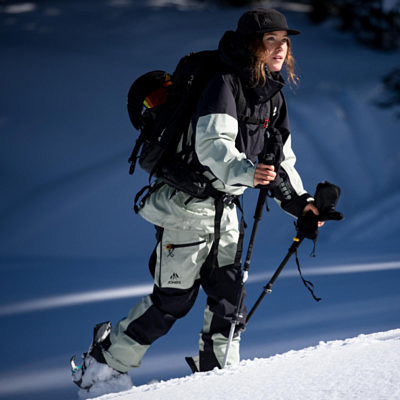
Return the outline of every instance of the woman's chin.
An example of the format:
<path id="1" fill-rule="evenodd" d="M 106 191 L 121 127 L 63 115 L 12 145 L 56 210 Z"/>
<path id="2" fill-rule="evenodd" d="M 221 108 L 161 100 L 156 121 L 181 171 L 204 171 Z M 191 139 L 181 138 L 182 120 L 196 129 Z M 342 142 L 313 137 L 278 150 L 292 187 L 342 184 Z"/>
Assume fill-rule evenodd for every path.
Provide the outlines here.
<path id="1" fill-rule="evenodd" d="M 268 67 L 269 71 L 274 72 L 276 72 L 281 71 L 282 67 L 282 65 L 274 65 L 276 66 L 271 66 L 269 69 Z"/>

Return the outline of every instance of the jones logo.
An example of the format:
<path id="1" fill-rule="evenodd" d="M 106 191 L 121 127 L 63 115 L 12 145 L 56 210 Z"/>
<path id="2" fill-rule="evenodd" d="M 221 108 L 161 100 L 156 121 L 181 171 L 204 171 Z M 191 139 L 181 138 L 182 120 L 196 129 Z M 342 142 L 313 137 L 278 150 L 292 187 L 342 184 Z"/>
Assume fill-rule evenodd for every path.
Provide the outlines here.
<path id="1" fill-rule="evenodd" d="M 181 281 L 177 279 L 179 279 L 179 278 L 178 274 L 174 272 L 170 277 L 170 281 L 168 281 L 168 284 L 181 284 Z"/>

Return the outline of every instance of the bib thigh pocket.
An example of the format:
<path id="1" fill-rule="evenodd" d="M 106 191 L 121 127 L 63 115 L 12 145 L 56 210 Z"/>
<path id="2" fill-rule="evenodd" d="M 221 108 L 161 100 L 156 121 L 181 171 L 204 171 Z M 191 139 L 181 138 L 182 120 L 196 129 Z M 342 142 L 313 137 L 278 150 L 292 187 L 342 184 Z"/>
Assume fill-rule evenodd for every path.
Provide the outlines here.
<path id="1" fill-rule="evenodd" d="M 158 272 L 156 269 L 156 277 L 158 286 L 164 288 L 188 289 L 192 287 L 196 279 L 199 279 L 199 272 L 202 265 L 207 256 L 209 249 L 208 241 L 206 237 L 197 235 L 190 232 L 169 231 L 165 230 L 159 249 L 160 255 L 158 266 Z"/>

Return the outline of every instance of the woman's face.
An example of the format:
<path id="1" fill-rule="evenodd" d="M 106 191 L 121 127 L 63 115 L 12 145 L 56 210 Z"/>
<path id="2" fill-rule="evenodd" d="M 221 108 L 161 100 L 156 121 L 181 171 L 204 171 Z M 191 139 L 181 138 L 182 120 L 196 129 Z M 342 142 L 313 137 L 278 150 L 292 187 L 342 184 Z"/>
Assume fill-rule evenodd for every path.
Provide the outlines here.
<path id="1" fill-rule="evenodd" d="M 286 58 L 288 41 L 287 31 L 276 31 L 272 32 L 264 33 L 263 42 L 268 52 L 266 64 L 270 72 L 271 71 L 280 71 L 284 62 Z"/>

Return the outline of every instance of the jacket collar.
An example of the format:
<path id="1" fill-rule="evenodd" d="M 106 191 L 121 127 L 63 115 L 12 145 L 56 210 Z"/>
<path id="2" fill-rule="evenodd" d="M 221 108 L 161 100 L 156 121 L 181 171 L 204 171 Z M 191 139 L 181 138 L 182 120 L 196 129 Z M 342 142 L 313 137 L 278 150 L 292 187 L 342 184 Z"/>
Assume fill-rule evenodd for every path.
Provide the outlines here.
<path id="1" fill-rule="evenodd" d="M 251 63 L 251 55 L 244 47 L 241 42 L 240 37 L 233 31 L 227 31 L 222 38 L 219 44 L 219 52 L 221 60 L 237 73 L 250 86 L 252 72 Z M 252 89 L 256 97 L 256 102 L 260 103 L 268 101 L 270 98 L 284 87 L 285 82 L 279 71 L 268 75 L 265 85 L 258 85 Z"/>

